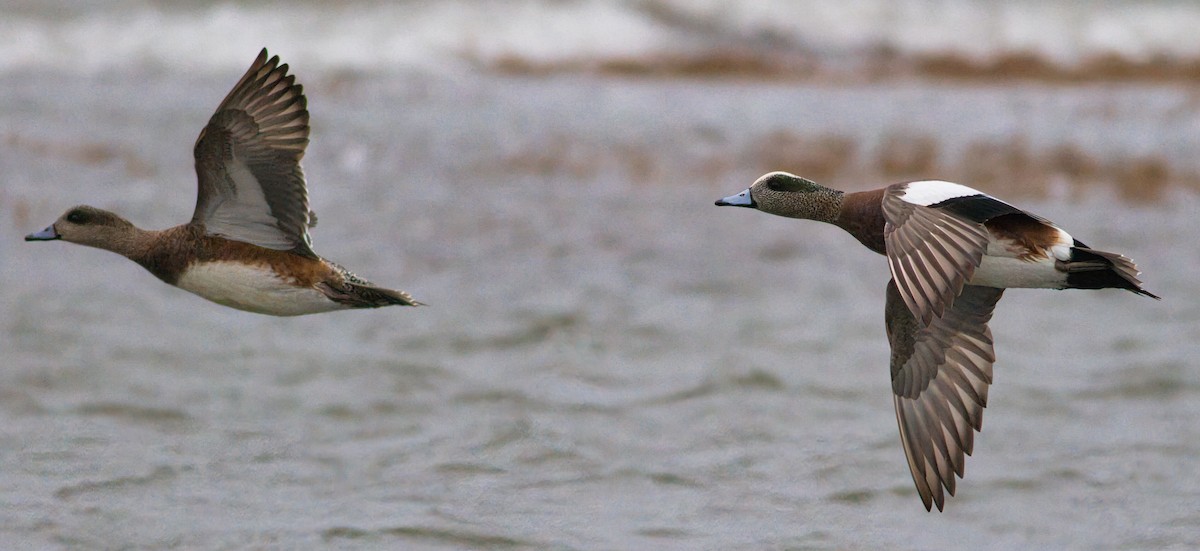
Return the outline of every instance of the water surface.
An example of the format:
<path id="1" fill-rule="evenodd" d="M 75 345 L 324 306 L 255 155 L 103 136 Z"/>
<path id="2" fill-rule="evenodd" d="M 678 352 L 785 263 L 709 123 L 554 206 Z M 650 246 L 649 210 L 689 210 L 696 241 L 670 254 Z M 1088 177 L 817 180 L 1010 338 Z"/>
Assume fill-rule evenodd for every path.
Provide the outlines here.
<path id="1" fill-rule="evenodd" d="M 381 284 L 403 288 L 431 306 L 278 319 L 226 309 L 162 284 L 135 265 L 111 253 L 72 245 L 20 241 L 78 202 L 117 210 L 142 227 L 161 228 L 189 219 L 195 197 L 190 150 L 199 128 L 244 66 L 195 73 L 148 65 L 80 77 L 57 68 L 0 73 L 0 229 L 0 351 L 0 540 L 5 548 L 762 549 L 1050 548 L 1075 549 L 1193 548 L 1200 544 L 1200 371 L 1195 194 L 1169 188 L 1160 202 L 1127 203 L 1105 186 L 1060 188 L 1027 197 L 1030 183 L 989 189 L 1060 223 L 1090 245 L 1131 255 L 1162 303 L 1121 292 L 1010 291 L 992 321 L 998 359 L 985 425 L 958 492 L 941 515 L 924 512 L 906 469 L 890 402 L 882 312 L 886 263 L 835 228 L 711 205 L 771 167 L 756 151 L 774 131 L 842 135 L 869 151 L 882 128 L 917 125 L 948 143 L 1022 134 L 1036 151 L 1070 142 L 1097 156 L 1196 150 L 1189 130 L 1188 92 L 1171 86 L 1110 87 L 859 85 L 619 79 L 573 74 L 536 78 L 423 71 L 343 72 L 282 52 L 306 84 L 315 131 L 305 164 L 320 225 L 312 232 L 316 250 Z M 886 182 L 852 181 L 852 170 L 831 177 L 839 185 L 862 188 Z"/>

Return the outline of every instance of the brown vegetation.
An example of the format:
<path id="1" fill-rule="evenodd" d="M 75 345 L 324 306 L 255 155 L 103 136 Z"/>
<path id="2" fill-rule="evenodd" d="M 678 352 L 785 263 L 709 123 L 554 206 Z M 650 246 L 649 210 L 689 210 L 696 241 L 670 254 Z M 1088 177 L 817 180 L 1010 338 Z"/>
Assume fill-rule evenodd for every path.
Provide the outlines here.
<path id="1" fill-rule="evenodd" d="M 823 63 L 815 56 L 800 52 L 771 49 L 734 48 L 638 57 L 562 60 L 540 62 L 514 56 L 501 56 L 490 59 L 472 59 L 477 65 L 497 73 L 524 76 L 541 76 L 558 73 L 591 73 L 623 77 L 832 81 L 875 81 L 916 78 L 941 80 L 994 81 L 1031 81 L 1061 83 L 1163 81 L 1200 82 L 1200 61 L 1180 60 L 1164 57 L 1136 61 L 1113 54 L 1100 55 L 1075 63 L 1061 63 L 1032 52 L 1016 52 L 978 59 L 956 54 L 906 55 L 884 48 L 858 56 L 858 63 Z"/>
<path id="2" fill-rule="evenodd" d="M 815 76 L 817 64 L 807 57 L 767 55 L 747 50 L 726 50 L 691 54 L 671 54 L 642 57 L 618 57 L 595 60 L 568 60 L 545 62 L 537 62 L 514 56 L 501 56 L 486 62 L 475 60 L 478 65 L 502 74 L 522 76 L 542 76 L 559 73 L 590 73 L 626 77 L 685 78 L 745 78 L 749 79 L 806 78 Z"/>
<path id="3" fill-rule="evenodd" d="M 1009 80 L 1031 80 L 1061 82 L 1172 81 L 1200 81 L 1200 62 L 1189 61 L 1185 62 L 1163 57 L 1142 61 L 1129 60 L 1113 54 L 1096 56 L 1075 65 L 1059 64 L 1032 53 L 1025 52 L 999 56 L 984 60 L 974 60 L 954 55 L 938 55 L 914 60 L 915 73 L 929 77 L 960 79 Z"/>
<path id="4" fill-rule="evenodd" d="M 783 130 L 778 130 L 765 135 L 754 142 L 748 158 L 761 167 L 773 167 L 768 170 L 779 170 L 802 174 L 817 180 L 827 180 L 847 170 L 856 155 L 857 144 L 848 137 L 827 135 L 815 136 L 802 136 Z"/>
<path id="5" fill-rule="evenodd" d="M 145 178 L 154 175 L 154 167 L 134 152 L 113 144 L 96 142 L 84 143 L 70 143 L 52 142 L 24 136 L 14 133 L 9 133 L 3 138 L 4 147 L 28 151 L 37 155 L 61 158 L 70 162 L 85 165 L 101 165 L 113 162 L 121 162 L 127 174 L 132 177 Z"/>
<path id="6" fill-rule="evenodd" d="M 1170 182 L 1170 170 L 1166 161 L 1160 157 L 1138 157 L 1120 161 L 1114 168 L 1118 191 L 1124 198 L 1134 200 L 1152 200 L 1160 198 Z"/>
<path id="7" fill-rule="evenodd" d="M 716 147 L 699 157 L 638 144 L 617 144 L 598 148 L 564 135 L 487 161 L 488 170 L 581 179 L 594 177 L 601 172 L 614 172 L 640 185 L 653 184 L 675 185 L 693 183 L 722 188 L 742 184 L 746 178 L 774 170 L 788 171 L 846 189 L 867 188 L 899 181 L 932 178 L 957 181 L 1003 197 L 1044 197 L 1107 188 L 1132 201 L 1148 202 L 1162 199 L 1167 189 L 1178 188 L 1200 191 L 1200 174 L 1174 169 L 1165 157 L 1138 155 L 1098 158 L 1069 143 L 1043 150 L 1032 149 L 1024 138 L 978 140 L 969 144 L 956 156 L 948 157 L 933 136 L 919 132 L 895 131 L 884 138 L 876 149 L 866 148 L 847 136 L 822 134 L 802 135 L 778 129 L 751 140 L 744 149 Z"/>
<path id="8" fill-rule="evenodd" d="M 922 177 L 937 173 L 938 151 L 936 140 L 932 136 L 920 134 L 903 134 L 894 132 L 885 137 L 875 160 L 875 167 L 881 176 L 890 180 L 903 180 Z"/>

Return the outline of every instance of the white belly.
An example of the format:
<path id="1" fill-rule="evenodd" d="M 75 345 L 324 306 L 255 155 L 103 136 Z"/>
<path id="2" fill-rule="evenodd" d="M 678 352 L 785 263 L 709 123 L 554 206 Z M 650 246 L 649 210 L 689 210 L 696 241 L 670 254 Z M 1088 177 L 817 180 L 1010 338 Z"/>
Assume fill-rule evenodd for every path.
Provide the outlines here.
<path id="1" fill-rule="evenodd" d="M 1056 269 L 1053 260 L 1045 259 L 1033 262 L 1007 257 L 984 256 L 969 283 L 973 285 L 1003 288 L 1043 288 L 1060 289 L 1065 288 L 1067 274 Z"/>
<path id="2" fill-rule="evenodd" d="M 212 262 L 193 265 L 182 274 L 176 285 L 201 297 L 225 306 L 257 313 L 280 316 L 291 316 L 345 309 L 345 305 L 334 302 L 318 290 L 313 288 L 297 287 L 280 278 L 264 267 L 254 266 L 233 262 Z"/>

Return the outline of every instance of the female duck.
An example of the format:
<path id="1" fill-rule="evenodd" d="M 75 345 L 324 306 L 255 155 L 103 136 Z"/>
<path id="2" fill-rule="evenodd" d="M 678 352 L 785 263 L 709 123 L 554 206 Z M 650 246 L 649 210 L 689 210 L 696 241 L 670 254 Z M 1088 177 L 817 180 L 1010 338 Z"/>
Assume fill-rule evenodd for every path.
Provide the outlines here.
<path id="1" fill-rule="evenodd" d="M 198 187 L 197 203 L 190 223 L 160 231 L 140 229 L 114 213 L 87 206 L 73 207 L 46 229 L 26 236 L 27 241 L 61 240 L 113 251 L 138 263 L 165 282 L 222 305 L 262 314 L 290 316 L 354 308 L 373 308 L 391 305 L 419 306 L 407 293 L 375 286 L 313 252 L 307 229 L 315 224 L 315 215 L 309 210 L 305 179 L 300 164 L 309 137 L 309 115 L 301 86 L 276 56 L 268 59 L 264 48 L 246 73 L 225 98 L 198 137 L 194 150 Z"/>

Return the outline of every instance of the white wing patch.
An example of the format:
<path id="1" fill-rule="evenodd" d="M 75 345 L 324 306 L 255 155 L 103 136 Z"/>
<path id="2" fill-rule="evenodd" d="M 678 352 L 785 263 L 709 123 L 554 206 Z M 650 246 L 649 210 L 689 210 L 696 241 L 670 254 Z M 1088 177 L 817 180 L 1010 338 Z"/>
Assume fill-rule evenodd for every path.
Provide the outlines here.
<path id="1" fill-rule="evenodd" d="M 906 184 L 905 189 L 900 198 L 908 203 L 923 206 L 933 205 L 952 198 L 980 195 L 986 195 L 979 191 L 962 185 L 951 182 L 936 180 L 913 182 Z"/>
<path id="2" fill-rule="evenodd" d="M 206 232 L 211 235 L 217 235 L 275 250 L 289 250 L 297 245 L 277 225 L 278 221 L 272 214 L 261 186 L 247 165 L 236 156 L 226 164 L 227 175 L 233 187 L 230 193 L 222 193 L 220 200 L 208 215 L 205 221 Z"/>

